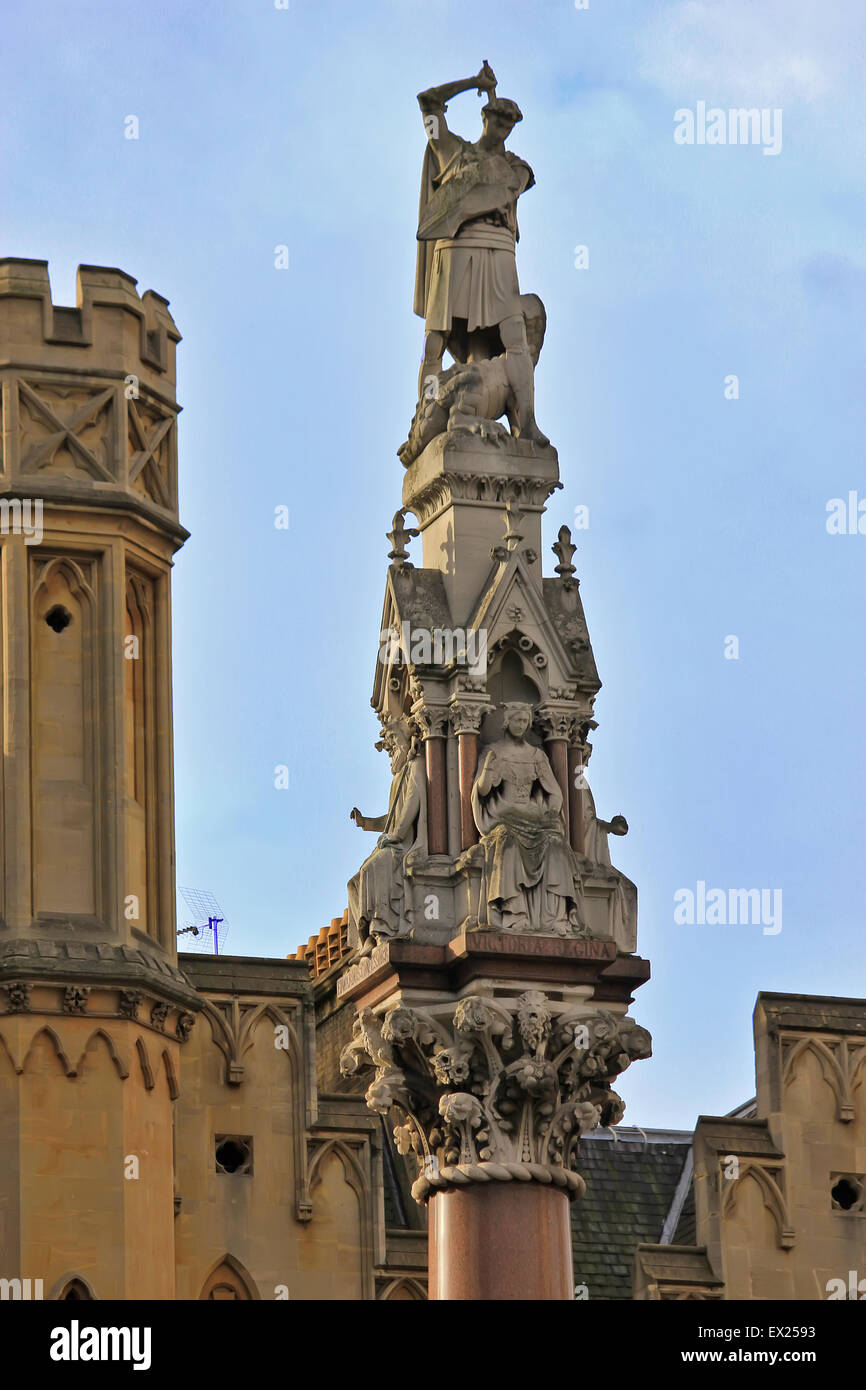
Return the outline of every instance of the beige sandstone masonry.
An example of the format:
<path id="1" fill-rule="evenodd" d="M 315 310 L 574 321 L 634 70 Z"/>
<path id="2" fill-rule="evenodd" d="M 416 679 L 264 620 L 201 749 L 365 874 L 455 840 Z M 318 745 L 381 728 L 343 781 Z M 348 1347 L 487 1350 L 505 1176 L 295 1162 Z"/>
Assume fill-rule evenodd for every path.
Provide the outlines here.
<path id="1" fill-rule="evenodd" d="M 636 1257 L 635 1296 L 642 1299 L 696 1298 L 812 1300 L 866 1298 L 866 1000 L 760 993 L 754 1013 L 757 1089 L 754 1118 L 700 1117 L 695 1133 L 694 1166 L 697 1247 L 639 1246 Z"/>
<path id="2" fill-rule="evenodd" d="M 0 461 L 0 682 L 2 686 L 2 760 L 0 780 L 0 1078 L 3 1117 L 0 1192 L 2 1276 L 42 1279 L 46 1296 L 61 1296 L 71 1280 L 98 1298 L 173 1298 L 173 1104 L 178 1092 L 179 1056 L 201 1002 L 176 965 L 169 577 L 173 554 L 187 536 L 177 519 L 175 349 L 179 337 L 164 298 L 149 291 L 139 299 L 132 278 L 115 268 L 79 267 L 77 308 L 54 306 L 45 262 L 11 259 L 0 262 L 0 371 L 2 430 Z"/>

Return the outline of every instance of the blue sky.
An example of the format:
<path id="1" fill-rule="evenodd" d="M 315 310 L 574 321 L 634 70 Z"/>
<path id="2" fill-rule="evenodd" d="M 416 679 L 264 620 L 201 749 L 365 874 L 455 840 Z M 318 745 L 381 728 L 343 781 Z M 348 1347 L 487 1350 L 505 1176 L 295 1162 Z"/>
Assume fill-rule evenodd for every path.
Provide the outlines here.
<path id="1" fill-rule="evenodd" d="M 44 2 L 4 17 L 1 254 L 49 259 L 55 302 L 72 303 L 78 262 L 119 266 L 168 298 L 184 340 L 179 349 L 181 519 L 192 534 L 173 573 L 178 882 L 215 892 L 231 922 L 230 951 L 282 957 L 345 907 L 345 885 L 371 844 L 347 819 L 353 803 L 372 815 L 385 808 L 389 778 L 370 704 L 391 519 L 404 473 L 396 455 L 412 413 L 423 324 L 411 314 L 418 184 L 424 139 L 415 92 L 475 72 L 485 57 L 525 114 L 510 143 L 535 169 L 538 186 L 521 200 L 520 286 L 544 298 L 550 323 L 537 378 L 538 420 L 558 448 L 564 485 L 545 517 L 546 547 L 580 504 L 590 508 L 575 560 L 601 678 L 591 779 L 600 815 L 624 811 L 632 828 L 615 857 L 639 888 L 639 947 L 654 968 L 632 1011 L 654 1033 L 655 1057 L 622 1078 L 628 1122 L 690 1127 L 699 1113 L 723 1113 L 754 1092 L 750 1016 L 758 990 L 864 995 L 864 535 L 828 535 L 826 503 L 853 490 L 866 501 L 863 371 L 866 294 L 863 71 L 866 11 L 853 0 L 817 7 L 810 0 L 590 1 L 590 6 L 507 0 L 309 0 L 155 4 Z M 674 111 L 698 105 L 781 109 L 783 149 L 675 144 Z M 697 885 L 783 890 L 783 929 L 675 924 L 674 893 Z M 472 92 L 451 103 L 451 126 L 474 139 L 480 103 Z M 290 507 L 290 530 L 274 529 L 274 507 Z M 289 790 L 274 788 L 274 765 L 289 765 Z M 140 139 L 124 139 L 126 116 L 139 117 Z M 275 269 L 275 246 L 289 247 L 289 269 Z M 575 269 L 575 246 L 589 247 L 589 269 Z M 739 399 L 724 399 L 727 375 L 739 377 Z M 739 638 L 739 660 L 724 659 L 729 635 Z"/>

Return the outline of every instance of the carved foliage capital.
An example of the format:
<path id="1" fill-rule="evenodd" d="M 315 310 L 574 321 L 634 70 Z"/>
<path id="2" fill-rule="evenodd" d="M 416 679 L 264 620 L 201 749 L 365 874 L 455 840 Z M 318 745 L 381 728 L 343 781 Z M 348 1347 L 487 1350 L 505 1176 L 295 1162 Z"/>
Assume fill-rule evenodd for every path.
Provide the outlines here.
<path id="1" fill-rule="evenodd" d="M 535 722 L 543 733 L 546 740 L 560 739 L 569 740 L 573 737 L 575 725 L 575 715 L 573 709 L 553 704 L 547 704 L 538 708 L 535 712 Z"/>
<path id="2" fill-rule="evenodd" d="M 452 731 L 456 735 L 467 733 L 478 733 L 485 715 L 492 706 L 489 700 L 481 701 L 465 699 L 452 701 L 450 708 L 450 722 Z"/>
<path id="3" fill-rule="evenodd" d="M 476 995 L 421 1011 L 399 1006 L 379 1016 L 364 1008 L 354 1023 L 355 1034 L 340 1058 L 344 1075 L 369 1067 L 376 1071 L 365 1097 L 371 1109 L 386 1114 L 395 1105 L 404 1115 L 394 1133 L 401 1153 L 415 1152 L 422 1178 L 461 1170 L 460 1181 L 470 1181 L 484 1169 L 491 1176 L 513 1176 L 515 1168 L 558 1172 L 568 1187 L 563 1171 L 573 1170 L 579 1136 L 600 1124 L 618 1124 L 625 1106 L 610 1085 L 633 1060 L 651 1055 L 650 1035 L 628 1018 L 617 1018 L 604 1011 L 555 1005 L 541 991 L 531 990 L 508 1002 Z"/>
<path id="4" fill-rule="evenodd" d="M 448 706 L 419 702 L 412 706 L 412 715 L 423 739 L 447 736 L 449 724 L 449 713 Z"/>

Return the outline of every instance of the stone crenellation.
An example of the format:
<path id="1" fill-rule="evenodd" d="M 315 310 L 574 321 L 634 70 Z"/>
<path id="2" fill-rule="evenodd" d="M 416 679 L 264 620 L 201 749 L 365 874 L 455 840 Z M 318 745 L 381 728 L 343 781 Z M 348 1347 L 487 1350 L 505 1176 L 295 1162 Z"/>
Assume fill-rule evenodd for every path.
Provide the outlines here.
<path id="1" fill-rule="evenodd" d="M 144 374 L 154 377 L 151 384 L 173 399 L 175 384 L 175 348 L 181 337 L 170 313 L 168 300 L 151 289 L 138 296 L 136 279 L 118 268 L 80 265 L 76 273 L 76 306 L 61 306 L 53 303 L 47 260 L 0 257 L 0 300 L 19 301 L 19 305 L 4 303 L 0 333 L 0 366 L 24 360 L 24 351 L 40 342 L 51 348 L 57 360 L 86 369 L 89 362 L 103 376 L 137 361 Z M 129 317 L 118 333 L 118 312 Z"/>
<path id="2" fill-rule="evenodd" d="M 2 453 L 0 457 L 0 493 L 11 499 L 39 499 L 41 506 L 70 501 L 102 507 L 124 507 L 167 528 L 176 546 L 187 536 L 178 523 L 175 358 L 179 335 L 165 299 L 151 290 L 139 297 L 134 279 L 119 269 L 88 266 L 78 267 L 76 307 L 54 305 L 46 261 L 0 259 L 0 387 L 2 391 Z"/>

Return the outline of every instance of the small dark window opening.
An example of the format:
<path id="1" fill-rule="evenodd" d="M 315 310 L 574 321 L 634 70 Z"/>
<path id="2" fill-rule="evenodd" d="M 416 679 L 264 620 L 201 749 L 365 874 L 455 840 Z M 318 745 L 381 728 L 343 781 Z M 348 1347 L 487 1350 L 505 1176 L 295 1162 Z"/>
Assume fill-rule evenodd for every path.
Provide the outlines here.
<path id="1" fill-rule="evenodd" d="M 62 632 L 69 626 L 72 621 L 72 617 L 68 610 L 61 605 L 54 605 L 45 616 L 45 621 L 50 628 L 58 634 Z"/>
<path id="2" fill-rule="evenodd" d="M 858 1184 L 846 1177 L 842 1177 L 831 1189 L 831 1196 L 835 1206 L 845 1211 L 851 1210 L 859 1202 L 861 1194 Z"/>
<path id="3" fill-rule="evenodd" d="M 59 1297 L 61 1301 L 92 1301 L 92 1295 L 82 1281 L 75 1279 L 68 1284 Z"/>
<path id="4" fill-rule="evenodd" d="M 215 1154 L 217 1171 L 232 1174 L 239 1173 L 250 1174 L 252 1170 L 252 1154 L 251 1141 L 250 1137 L 228 1136 L 216 1136 L 216 1147 Z"/>

